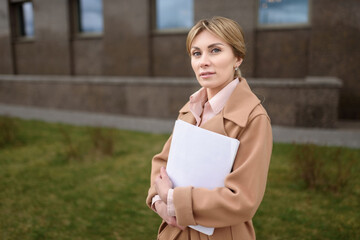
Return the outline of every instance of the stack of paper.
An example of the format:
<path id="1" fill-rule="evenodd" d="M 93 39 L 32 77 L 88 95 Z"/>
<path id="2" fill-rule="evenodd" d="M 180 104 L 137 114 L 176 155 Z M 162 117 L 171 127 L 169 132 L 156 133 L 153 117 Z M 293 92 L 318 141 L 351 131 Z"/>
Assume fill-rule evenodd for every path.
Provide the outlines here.
<path id="1" fill-rule="evenodd" d="M 190 124 L 181 120 L 176 120 L 174 128 L 167 166 L 166 170 L 175 187 L 182 186 L 192 186 L 196 188 L 204 188 L 213 189 L 217 187 L 223 187 L 226 176 L 230 173 L 240 142 L 236 139 L 231 138 Z M 214 228 L 199 226 L 188 226 L 208 235 L 213 235 Z"/>

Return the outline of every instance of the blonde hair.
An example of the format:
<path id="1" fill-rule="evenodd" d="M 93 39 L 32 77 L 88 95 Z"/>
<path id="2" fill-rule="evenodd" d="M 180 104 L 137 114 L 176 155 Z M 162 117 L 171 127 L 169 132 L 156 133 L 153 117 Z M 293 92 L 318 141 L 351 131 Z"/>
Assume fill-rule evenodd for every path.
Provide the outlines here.
<path id="1" fill-rule="evenodd" d="M 195 37 L 200 33 L 205 30 L 206 30 L 215 35 L 223 40 L 231 46 L 235 56 L 244 59 L 246 51 L 244 38 L 242 29 L 239 24 L 232 20 L 224 17 L 216 16 L 210 19 L 203 19 L 199 21 L 192 27 L 187 36 L 186 44 L 187 52 L 191 57 L 191 45 Z M 241 78 L 241 73 L 239 67 L 234 74 L 234 78 Z"/>

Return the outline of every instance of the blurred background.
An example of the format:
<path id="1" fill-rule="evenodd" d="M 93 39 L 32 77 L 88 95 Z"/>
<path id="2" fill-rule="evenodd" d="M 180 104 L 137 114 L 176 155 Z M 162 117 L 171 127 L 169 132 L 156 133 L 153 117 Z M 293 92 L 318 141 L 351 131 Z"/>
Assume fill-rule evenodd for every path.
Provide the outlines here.
<path id="1" fill-rule="evenodd" d="M 360 157 L 360 0 L 354 0 L 70 0 L 0 0 L 0 239 L 109 239 L 124 240 L 155 239 L 160 218 L 144 205 L 148 189 L 152 157 L 161 150 L 171 131 L 179 110 L 199 87 L 191 68 L 185 45 L 187 32 L 200 19 L 215 16 L 224 16 L 235 20 L 242 26 L 247 47 L 247 54 L 241 68 L 243 75 L 270 115 L 273 127 L 274 145 L 265 197 L 253 220 L 258 239 L 335 239 L 359 239 Z"/>
<path id="2" fill-rule="evenodd" d="M 358 43 L 360 39 L 360 2 L 356 0 L 339 1 L 329 0 L 227 0 L 223 1 L 185 0 L 138 0 L 130 1 L 108 0 L 32 0 L 0 0 L 0 84 L 0 103 L 16 105 L 120 114 L 134 116 L 173 119 L 177 116 L 177 112 L 192 92 L 198 88 L 190 66 L 190 60 L 186 53 L 185 44 L 187 32 L 198 20 L 218 15 L 234 19 L 243 27 L 247 48 L 247 55 L 242 66 L 243 73 L 268 110 L 274 124 L 288 126 L 322 127 L 337 128 L 339 120 L 360 121 L 360 67 L 360 48 Z"/>

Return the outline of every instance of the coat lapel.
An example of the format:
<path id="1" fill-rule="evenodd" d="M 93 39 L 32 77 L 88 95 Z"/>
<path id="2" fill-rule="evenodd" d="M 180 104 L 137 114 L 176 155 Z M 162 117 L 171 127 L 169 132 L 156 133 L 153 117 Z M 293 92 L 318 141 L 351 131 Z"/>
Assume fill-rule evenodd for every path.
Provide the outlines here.
<path id="1" fill-rule="evenodd" d="M 227 102 L 224 107 L 220 114 L 218 114 L 208 121 L 201 126 L 202 128 L 224 135 L 228 135 L 226 129 L 225 125 L 225 121 L 230 121 L 241 127 L 245 127 L 248 121 L 249 116 L 252 111 L 260 102 L 260 101 L 251 90 L 249 86 L 244 78 L 242 78 Z M 196 124 L 196 120 L 190 110 L 188 101 L 180 111 L 179 119 L 185 121 L 194 125 Z"/>
<path id="2" fill-rule="evenodd" d="M 247 123 L 250 114 L 256 106 L 260 104 L 260 101 L 252 91 L 244 78 L 243 77 L 227 102 L 222 112 L 224 118 L 231 121 L 235 123 L 241 127 L 245 127 Z"/>
<path id="3" fill-rule="evenodd" d="M 188 102 L 182 107 L 184 108 L 181 108 L 179 112 L 180 114 L 179 119 L 180 119 L 194 125 L 196 124 L 196 120 L 192 113 L 191 112 L 189 106 L 189 102 Z"/>

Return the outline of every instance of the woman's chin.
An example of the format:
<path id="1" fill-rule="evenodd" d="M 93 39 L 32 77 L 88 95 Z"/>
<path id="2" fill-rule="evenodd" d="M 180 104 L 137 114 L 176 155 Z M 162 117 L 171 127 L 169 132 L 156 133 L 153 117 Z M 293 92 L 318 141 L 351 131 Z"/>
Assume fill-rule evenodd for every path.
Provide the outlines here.
<path id="1" fill-rule="evenodd" d="M 212 88 L 214 84 L 212 82 L 210 79 L 198 79 L 199 84 L 203 87 L 206 88 Z"/>

